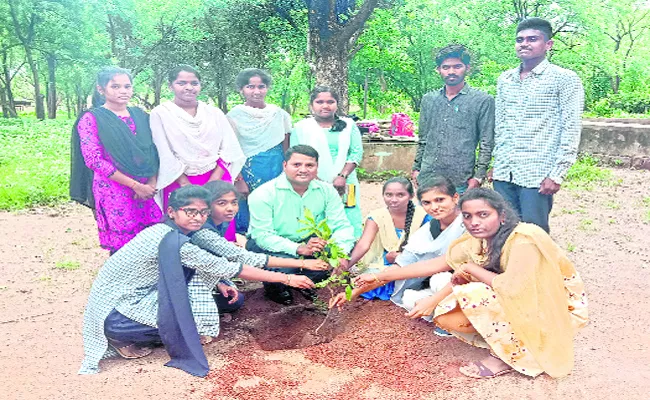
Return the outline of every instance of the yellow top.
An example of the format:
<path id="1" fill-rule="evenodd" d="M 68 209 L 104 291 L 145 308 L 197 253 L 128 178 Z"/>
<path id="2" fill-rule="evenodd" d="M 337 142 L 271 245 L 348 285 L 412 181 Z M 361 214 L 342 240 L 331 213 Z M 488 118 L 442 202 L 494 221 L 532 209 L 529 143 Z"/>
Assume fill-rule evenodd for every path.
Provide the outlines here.
<path id="1" fill-rule="evenodd" d="M 370 212 L 366 219 L 371 218 L 378 226 L 378 232 L 369 250 L 362 259 L 362 262 L 369 267 L 373 268 L 382 269 L 385 267 L 383 257 L 384 252 L 398 251 L 404 237 L 399 238 L 390 213 L 388 209 L 385 207 Z M 415 206 L 415 208 L 410 227 L 410 235 L 413 235 L 421 226 L 426 214 L 423 208 L 419 206 Z"/>
<path id="2" fill-rule="evenodd" d="M 492 288 L 502 309 L 516 336 L 526 347 L 543 370 L 552 377 L 560 377 L 569 374 L 573 366 L 573 338 L 576 332 L 588 322 L 587 302 L 583 283 L 571 262 L 545 231 L 533 224 L 520 223 L 507 239 L 502 250 L 500 264 L 503 271 L 493 279 Z M 450 245 L 447 255 L 447 260 L 450 266 L 455 269 L 464 262 L 472 262 L 483 266 L 487 260 L 484 241 L 465 234 Z"/>

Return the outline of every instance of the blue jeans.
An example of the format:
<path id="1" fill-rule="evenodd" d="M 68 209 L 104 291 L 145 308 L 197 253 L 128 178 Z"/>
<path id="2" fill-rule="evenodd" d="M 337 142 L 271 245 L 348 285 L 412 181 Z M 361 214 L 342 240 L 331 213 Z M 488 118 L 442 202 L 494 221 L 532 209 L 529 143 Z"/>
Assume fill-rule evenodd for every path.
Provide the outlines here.
<path id="1" fill-rule="evenodd" d="M 524 222 L 536 224 L 547 232 L 550 232 L 549 221 L 549 216 L 553 203 L 553 195 L 544 195 L 539 193 L 539 188 L 527 188 L 511 183 L 503 181 L 493 181 L 494 190 L 505 198 L 519 215 L 520 219 Z"/>

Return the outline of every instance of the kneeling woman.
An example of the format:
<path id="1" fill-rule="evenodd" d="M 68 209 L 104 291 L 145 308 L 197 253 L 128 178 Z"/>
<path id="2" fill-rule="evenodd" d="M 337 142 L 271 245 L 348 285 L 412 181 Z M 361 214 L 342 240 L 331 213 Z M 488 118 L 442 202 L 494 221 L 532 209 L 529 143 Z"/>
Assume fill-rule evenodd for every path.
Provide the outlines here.
<path id="1" fill-rule="evenodd" d="M 355 279 L 356 288 L 352 292 L 352 299 L 396 280 L 391 299 L 394 303 L 409 310 L 414 306 L 415 301 L 428 296 L 447 285 L 451 278 L 450 267 L 432 261 L 445 253 L 450 243 L 460 237 L 465 231 L 457 204 L 459 197 L 452 182 L 446 177 L 435 177 L 420 184 L 417 194 L 423 209 L 433 219 L 426 223 L 412 235 L 408 243 L 397 256 L 393 265 L 379 272 L 370 271 L 362 274 Z M 341 306 L 345 303 L 345 294 L 341 293 L 330 300 L 330 307 Z M 420 290 L 427 279 L 431 285 L 428 289 Z M 355 248 L 350 261 L 354 261 Z M 364 244 L 362 239 L 357 246 Z"/>
<path id="2" fill-rule="evenodd" d="M 573 366 L 573 338 L 576 331 L 587 323 L 587 301 L 582 281 L 571 262 L 545 231 L 533 224 L 520 223 L 517 216 L 498 193 L 487 189 L 472 189 L 464 194 L 460 201 L 461 212 L 468 233 L 450 245 L 446 259 L 437 259 L 439 263 L 449 265 L 454 271 L 451 283 L 443 290 L 417 304 L 413 317 L 433 314 L 436 325 L 469 344 L 490 349 L 490 356 L 460 368 L 461 373 L 474 378 L 491 378 L 514 370 L 533 377 L 545 372 L 555 378 L 569 374 Z"/>
<path id="3" fill-rule="evenodd" d="M 195 185 L 189 185 L 179 189 L 171 195 L 167 211 L 168 221 L 150 227 L 144 230 L 106 261 L 93 284 L 84 316 L 83 334 L 85 355 L 80 372 L 84 374 L 99 372 L 99 362 L 103 357 L 114 354 L 109 350 L 109 346 L 126 358 L 137 358 L 145 356 L 151 352 L 149 344 L 162 342 L 172 360 L 166 365 L 176 367 L 198 376 L 205 376 L 209 370 L 206 358 L 201 348 L 199 333 L 194 319 L 195 307 L 188 297 L 187 284 L 196 273 L 208 288 L 213 289 L 221 280 L 236 276 L 246 279 L 280 282 L 299 288 L 310 288 L 314 285 L 307 277 L 266 271 L 216 256 L 190 243 L 186 235 L 201 228 L 210 212 L 210 196 L 208 191 Z"/>

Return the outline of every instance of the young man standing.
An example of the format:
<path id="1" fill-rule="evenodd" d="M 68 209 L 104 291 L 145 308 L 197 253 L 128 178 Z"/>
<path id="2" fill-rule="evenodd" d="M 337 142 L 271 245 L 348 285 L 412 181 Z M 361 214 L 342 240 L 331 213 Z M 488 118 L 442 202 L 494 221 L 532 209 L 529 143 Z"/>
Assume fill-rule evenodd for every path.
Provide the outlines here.
<path id="1" fill-rule="evenodd" d="M 584 92 L 581 81 L 575 72 L 561 68 L 547 61 L 546 55 L 553 45 L 551 23 L 539 18 L 531 18 L 520 22 L 517 28 L 515 50 L 521 63 L 518 67 L 503 73 L 498 79 L 496 106 L 496 127 L 493 176 L 495 190 L 511 203 L 523 221 L 537 224 L 549 233 L 549 214 L 552 208 L 553 196 L 559 189 L 568 170 L 576 160 L 581 131 L 581 115 L 583 110 Z"/>
<path id="2" fill-rule="evenodd" d="M 419 125 L 419 142 L 416 156 L 413 166 L 412 177 L 416 180 L 422 182 L 431 177 L 444 176 L 450 179 L 456 187 L 458 192 L 462 193 L 469 188 L 479 187 L 484 179 L 491 158 L 494 136 L 494 99 L 489 95 L 470 87 L 464 80 L 470 69 L 470 55 L 464 47 L 459 45 L 451 45 L 440 50 L 436 57 L 437 70 L 445 84 L 441 89 L 427 94 L 422 98 Z M 479 145 L 478 159 L 475 153 Z"/>

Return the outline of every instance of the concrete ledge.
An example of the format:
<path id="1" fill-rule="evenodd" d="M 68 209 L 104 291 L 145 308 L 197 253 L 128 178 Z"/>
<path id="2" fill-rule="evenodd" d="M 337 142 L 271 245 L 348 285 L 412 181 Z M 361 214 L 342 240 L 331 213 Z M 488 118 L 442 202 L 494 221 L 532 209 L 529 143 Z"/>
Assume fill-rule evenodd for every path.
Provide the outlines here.
<path id="1" fill-rule="evenodd" d="M 584 119 L 579 152 L 592 154 L 600 159 L 603 163 L 614 166 L 650 170 L 650 119 Z M 370 172 L 389 170 L 410 171 L 417 149 L 417 143 L 396 142 L 364 142 L 364 156 L 360 166 Z"/>

